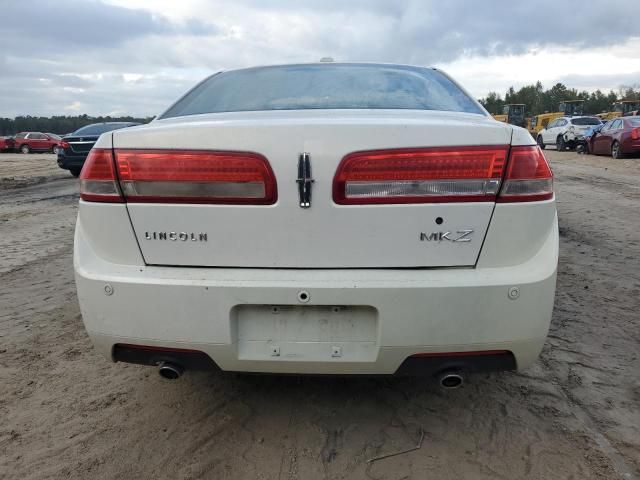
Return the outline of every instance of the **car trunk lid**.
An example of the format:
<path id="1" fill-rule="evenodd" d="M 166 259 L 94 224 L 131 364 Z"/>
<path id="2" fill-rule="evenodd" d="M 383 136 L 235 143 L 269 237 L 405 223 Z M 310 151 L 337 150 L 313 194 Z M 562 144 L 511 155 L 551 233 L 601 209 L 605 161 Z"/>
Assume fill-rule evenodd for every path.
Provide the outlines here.
<path id="1" fill-rule="evenodd" d="M 69 147 L 73 153 L 88 153 L 94 145 L 99 137 L 100 136 L 68 136 L 64 137 L 63 141 L 70 145 Z"/>
<path id="2" fill-rule="evenodd" d="M 333 193 L 334 177 L 342 159 L 350 153 L 372 150 L 490 145 L 508 147 L 512 128 L 478 115 L 444 112 L 392 111 L 317 111 L 256 112 L 202 115 L 157 121 L 148 126 L 114 132 L 113 143 L 117 159 L 119 150 L 159 150 L 253 152 L 267 158 L 277 183 L 277 200 L 271 205 L 251 205 L 130 202 L 126 205 L 146 264 L 178 266 L 280 268 L 382 268 L 469 267 L 476 263 L 494 206 L 494 201 L 355 205 L 335 203 Z M 302 158 L 308 159 L 312 177 L 310 206 L 301 206 L 300 164 Z"/>

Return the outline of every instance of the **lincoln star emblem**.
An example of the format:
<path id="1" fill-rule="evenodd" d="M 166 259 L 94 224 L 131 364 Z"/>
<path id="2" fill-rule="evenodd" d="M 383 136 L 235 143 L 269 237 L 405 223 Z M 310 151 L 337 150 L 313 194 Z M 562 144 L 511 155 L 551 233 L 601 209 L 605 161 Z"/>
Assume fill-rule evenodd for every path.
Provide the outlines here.
<path id="1" fill-rule="evenodd" d="M 311 204 L 311 196 L 312 184 L 314 183 L 314 179 L 312 178 L 310 157 L 309 153 L 300 153 L 298 161 L 298 177 L 296 181 L 298 183 L 299 199 L 299 204 L 301 208 L 310 208 Z"/>

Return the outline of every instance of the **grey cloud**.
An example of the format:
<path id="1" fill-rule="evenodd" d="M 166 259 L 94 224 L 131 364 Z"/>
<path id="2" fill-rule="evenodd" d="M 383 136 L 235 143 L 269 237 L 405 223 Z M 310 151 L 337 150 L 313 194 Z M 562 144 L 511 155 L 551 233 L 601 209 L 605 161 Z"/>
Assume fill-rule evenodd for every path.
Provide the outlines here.
<path id="1" fill-rule="evenodd" d="M 162 110 L 193 84 L 214 70 L 261 64 L 319 60 L 323 56 L 332 56 L 337 60 L 385 61 L 426 65 L 454 61 L 464 55 L 516 54 L 553 45 L 579 51 L 595 46 L 616 45 L 635 35 L 640 36 L 635 17 L 628 13 L 635 4 L 634 0 L 609 0 L 601 6 L 584 0 L 539 0 L 535 3 L 510 0 L 422 0 L 220 0 L 214 3 L 204 0 L 194 8 L 192 16 L 178 20 L 158 13 L 154 2 L 149 2 L 149 10 L 119 7 L 94 0 L 28 1 L 5 0 L 1 7 L 3 19 L 26 19 L 0 23 L 0 117 L 24 114 L 60 114 L 72 102 L 80 102 L 86 108 L 81 113 L 98 114 L 121 110 L 136 115 L 152 115 Z M 592 74 L 565 79 L 570 85 L 602 85 Z M 126 72 L 143 76 L 128 81 L 123 76 Z M 605 84 L 634 83 L 607 78 Z"/>
<path id="2" fill-rule="evenodd" d="M 581 48 L 614 44 L 640 34 L 635 16 L 628 13 L 635 4 L 629 0 L 610 0 L 598 3 L 581 0 L 539 0 L 535 3 L 509 0 L 474 1 L 464 0 L 371 0 L 311 0 L 303 2 L 292 0 L 239 0 L 235 3 L 265 12 L 297 13 L 314 16 L 316 27 L 307 33 L 318 42 L 333 45 L 337 40 L 328 23 L 342 16 L 341 28 L 346 31 L 357 29 L 365 31 L 371 26 L 366 20 L 375 18 L 386 27 L 384 38 L 376 38 L 376 31 L 361 35 L 339 53 L 348 58 L 386 60 L 427 63 L 452 60 L 462 54 L 484 55 L 521 53 L 535 46 L 551 45 Z"/>
<path id="3" fill-rule="evenodd" d="M 126 82 L 121 75 L 107 75 L 92 84 L 90 88 L 76 87 L 70 88 L 45 82 L 38 78 L 25 79 L 18 83 L 0 77 L 0 105 L 7 106 L 0 111 L 0 117 L 31 114 L 48 116 L 79 113 L 98 114 L 108 114 L 112 112 L 121 112 L 133 115 L 154 115 L 165 109 L 171 100 L 176 98 L 191 86 L 192 82 L 173 77 L 149 77 L 146 81 Z M 79 102 L 84 107 L 78 112 L 70 111 L 66 108 L 75 102 Z M 63 86 L 72 87 L 67 84 Z"/>
<path id="4" fill-rule="evenodd" d="M 625 86 L 631 86 L 635 88 L 640 87 L 640 71 L 635 71 L 622 74 L 593 74 L 589 75 L 579 74 L 566 75 L 559 78 L 558 81 L 579 89 L 588 89 L 597 88 L 602 85 L 611 85 L 612 88 L 619 88 Z"/>
<path id="5" fill-rule="evenodd" d="M 61 50 L 72 46 L 76 48 L 75 55 L 81 55 L 87 48 L 118 45 L 125 40 L 142 37 L 153 34 L 164 35 L 181 34 L 196 35 L 216 33 L 217 29 L 214 25 L 208 25 L 197 19 L 189 20 L 186 25 L 177 24 L 160 15 L 152 15 L 148 10 L 132 9 L 107 4 L 94 0 L 63 0 L 51 1 L 41 0 L 29 1 L 12 0 L 2 5 L 2 16 L 4 20 L 0 24 L 0 37 L 8 41 L 17 38 L 27 41 L 33 53 L 43 49 L 48 49 L 55 45 Z M 17 45 L 21 42 L 11 42 Z"/>
<path id="6" fill-rule="evenodd" d="M 97 114 L 119 110 L 138 114 L 151 115 L 163 109 L 193 82 L 178 75 L 158 75 L 158 69 L 185 67 L 181 53 L 164 45 L 171 45 L 174 38 L 186 39 L 203 36 L 213 38 L 220 32 L 217 26 L 197 18 L 179 21 L 145 10 L 120 7 L 93 0 L 38 0 L 27 2 L 16 0 L 2 1 L 0 31 L 0 116 L 12 116 L 24 114 L 64 114 L 66 106 L 79 101 L 85 108 L 82 113 Z M 139 73 L 147 78 L 132 82 L 125 82 L 122 73 Z M 161 47 L 155 47 L 154 38 L 160 40 Z"/>
<path id="7" fill-rule="evenodd" d="M 125 39 L 163 32 L 168 28 L 167 21 L 154 19 L 149 12 L 112 6 L 93 1 L 76 2 L 69 0 L 56 2 L 39 1 L 33 2 L 11 1 L 3 7 L 3 17 L 16 20 L 4 23 L 0 27 L 0 35 L 4 38 L 17 37 L 42 42 L 43 47 L 52 41 L 62 49 L 68 43 L 81 50 L 87 47 L 117 44 Z"/>
<path id="8" fill-rule="evenodd" d="M 88 88 L 94 85 L 96 83 L 80 76 L 71 74 L 53 74 L 49 78 L 53 85 L 65 87 L 82 88 Z"/>

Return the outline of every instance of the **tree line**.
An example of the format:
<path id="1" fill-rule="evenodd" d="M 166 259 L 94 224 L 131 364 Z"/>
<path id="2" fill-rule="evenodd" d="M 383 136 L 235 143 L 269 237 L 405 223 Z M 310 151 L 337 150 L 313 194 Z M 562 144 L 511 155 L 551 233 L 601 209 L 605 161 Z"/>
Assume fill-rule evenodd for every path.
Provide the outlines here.
<path id="1" fill-rule="evenodd" d="M 31 131 L 35 132 L 54 133 L 59 135 L 71 133 L 79 128 L 93 123 L 112 122 L 130 122 L 147 123 L 151 121 L 153 117 L 138 118 L 129 116 L 120 117 L 102 116 L 94 117 L 86 115 L 70 116 L 36 117 L 34 116 L 19 116 L 12 119 L 8 118 L 0 118 L 0 135 L 4 136 L 13 135 L 20 132 L 27 132 Z"/>
<path id="2" fill-rule="evenodd" d="M 527 116 L 536 115 L 547 112 L 557 112 L 559 103 L 565 100 L 584 100 L 584 114 L 595 114 L 611 110 L 612 104 L 620 100 L 640 100 L 640 87 L 621 86 L 617 92 L 611 91 L 607 93 L 597 90 L 593 92 L 579 91 L 574 88 L 569 88 L 560 82 L 546 90 L 540 81 L 533 84 L 524 86 L 516 91 L 513 87 L 509 88 L 504 97 L 495 92 L 490 92 L 486 97 L 479 99 L 480 103 L 492 114 L 502 113 L 503 106 L 507 104 L 525 104 Z"/>

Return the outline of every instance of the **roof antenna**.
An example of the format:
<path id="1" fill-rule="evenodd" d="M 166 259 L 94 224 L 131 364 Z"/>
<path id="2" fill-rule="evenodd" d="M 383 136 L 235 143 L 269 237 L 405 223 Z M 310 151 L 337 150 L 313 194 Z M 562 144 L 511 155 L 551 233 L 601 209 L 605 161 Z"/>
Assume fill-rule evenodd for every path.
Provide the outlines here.
<path id="1" fill-rule="evenodd" d="M 321 63 L 330 63 L 334 62 L 334 59 L 331 57 L 322 57 L 320 60 Z"/>

